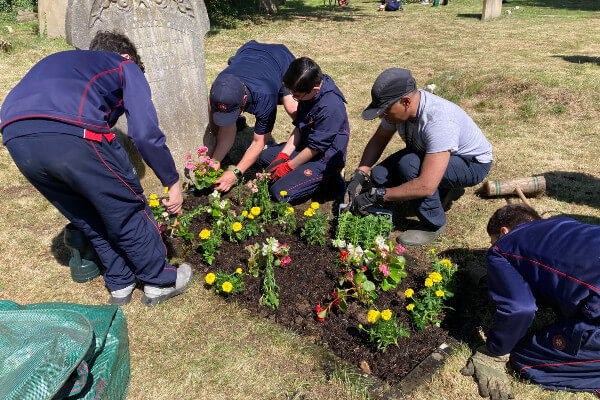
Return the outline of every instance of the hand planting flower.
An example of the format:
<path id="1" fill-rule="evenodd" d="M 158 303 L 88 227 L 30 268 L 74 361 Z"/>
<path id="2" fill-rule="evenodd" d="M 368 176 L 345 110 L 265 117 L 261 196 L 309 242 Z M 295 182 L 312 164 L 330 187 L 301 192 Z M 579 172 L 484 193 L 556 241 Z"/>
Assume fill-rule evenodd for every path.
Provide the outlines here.
<path id="1" fill-rule="evenodd" d="M 215 281 L 216 277 L 214 273 L 208 273 L 205 278 L 206 283 L 210 285 L 212 285 Z"/>
<path id="2" fill-rule="evenodd" d="M 404 293 L 406 298 L 411 298 L 414 294 L 414 290 L 409 288 L 410 289 L 407 289 Z"/>

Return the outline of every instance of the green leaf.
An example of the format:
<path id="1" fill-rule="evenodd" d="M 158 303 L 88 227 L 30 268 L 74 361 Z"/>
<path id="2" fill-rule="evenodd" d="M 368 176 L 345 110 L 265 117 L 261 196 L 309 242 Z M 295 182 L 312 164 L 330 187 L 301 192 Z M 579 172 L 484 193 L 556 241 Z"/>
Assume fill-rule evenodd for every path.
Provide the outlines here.
<path id="1" fill-rule="evenodd" d="M 348 305 L 345 299 L 342 299 L 339 304 L 339 310 L 345 313 L 348 309 Z"/>
<path id="2" fill-rule="evenodd" d="M 387 279 L 386 279 L 381 282 L 381 287 L 383 291 L 388 291 L 392 286 L 388 281 Z"/>
<path id="3" fill-rule="evenodd" d="M 371 281 L 367 280 L 363 282 L 362 281 L 361 285 L 363 289 L 368 291 L 370 292 L 375 290 L 376 288 L 375 284 Z"/>
<path id="4" fill-rule="evenodd" d="M 327 314 L 327 310 L 324 310 L 322 311 L 317 314 L 318 318 L 325 318 Z"/>

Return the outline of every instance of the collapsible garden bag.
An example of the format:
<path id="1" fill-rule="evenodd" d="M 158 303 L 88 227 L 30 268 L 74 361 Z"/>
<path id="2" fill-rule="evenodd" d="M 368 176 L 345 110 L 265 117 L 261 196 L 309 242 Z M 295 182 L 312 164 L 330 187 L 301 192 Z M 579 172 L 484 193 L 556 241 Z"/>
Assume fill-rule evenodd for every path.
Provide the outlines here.
<path id="1" fill-rule="evenodd" d="M 125 399 L 129 386 L 129 361 L 128 338 L 125 317 L 118 306 L 87 306 L 63 303 L 44 303 L 21 306 L 11 301 L 0 301 L 0 399 L 7 400 L 93 399 L 116 400 Z"/>

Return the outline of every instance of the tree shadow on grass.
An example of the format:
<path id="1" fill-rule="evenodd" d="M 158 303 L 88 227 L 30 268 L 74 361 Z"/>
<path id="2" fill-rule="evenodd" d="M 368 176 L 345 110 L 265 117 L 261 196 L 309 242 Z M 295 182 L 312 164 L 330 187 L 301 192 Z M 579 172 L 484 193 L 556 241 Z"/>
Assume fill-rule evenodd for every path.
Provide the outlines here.
<path id="1" fill-rule="evenodd" d="M 587 11 L 600 11 L 600 4 L 598 1 L 590 0 L 508 0 L 505 4 L 505 6 L 509 6 L 540 7 L 544 7 L 558 9 L 563 9 Z"/>
<path id="2" fill-rule="evenodd" d="M 63 228 L 60 233 L 53 238 L 51 244 L 51 252 L 54 257 L 59 264 L 65 266 L 69 266 L 69 261 L 71 257 L 71 253 L 68 247 L 64 243 L 64 237 L 65 231 Z"/>
<path id="3" fill-rule="evenodd" d="M 482 14 L 480 13 L 464 13 L 460 14 L 457 14 L 457 17 L 462 18 L 466 18 L 481 19 Z"/>
<path id="4" fill-rule="evenodd" d="M 591 207 L 600 208 L 600 178 L 585 173 L 565 171 L 551 171 L 543 174 L 546 180 L 546 194 L 551 197 L 564 202 L 582 205 L 586 205 Z"/>
<path id="5" fill-rule="evenodd" d="M 584 64 L 588 63 L 595 64 L 599 66 L 600 66 L 600 57 L 581 56 L 577 55 L 570 56 L 562 55 L 555 55 L 551 57 L 559 58 L 563 58 L 566 61 L 573 63 L 580 64 Z"/>

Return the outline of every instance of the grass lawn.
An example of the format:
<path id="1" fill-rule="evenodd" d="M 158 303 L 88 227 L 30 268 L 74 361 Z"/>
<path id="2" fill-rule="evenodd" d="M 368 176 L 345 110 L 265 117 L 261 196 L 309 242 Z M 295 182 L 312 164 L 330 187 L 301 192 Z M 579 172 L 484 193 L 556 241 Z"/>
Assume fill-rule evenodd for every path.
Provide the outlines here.
<path id="1" fill-rule="evenodd" d="M 417 4 L 405 5 L 403 12 L 377 12 L 378 1 L 355 1 L 347 8 L 323 6 L 322 0 L 288 1 L 277 16 L 239 23 L 235 29 L 215 29 L 206 36 L 206 63 L 209 85 L 238 47 L 252 38 L 260 42 L 284 43 L 297 56 L 310 56 L 334 79 L 347 98 L 351 132 L 346 175 L 356 168 L 364 147 L 377 126 L 376 121 L 363 121 L 359 114 L 370 101 L 370 89 L 375 78 L 383 69 L 394 66 L 412 69 L 419 88 L 434 82 L 438 87 L 436 93 L 459 104 L 476 121 L 494 147 L 494 162 L 489 178 L 496 179 L 544 174 L 548 185 L 547 194 L 531 203 L 545 217 L 567 215 L 584 222 L 600 224 L 600 42 L 600 3 L 592 0 L 511 0 L 503 6 L 513 12 L 483 23 L 478 18 L 482 8 L 481 0 L 453 0 L 449 6 L 435 8 Z M 128 321 L 132 364 L 129 399 L 290 399 L 302 393 L 311 399 L 366 399 L 365 384 L 360 377 L 343 368 L 324 370 L 322 355 L 312 350 L 311 339 L 286 331 L 212 295 L 197 280 L 186 294 L 154 309 L 141 306 L 137 290 L 131 304 L 123 309 Z M 0 298 L 23 303 L 56 301 L 102 304 L 109 298 L 101 279 L 85 284 L 72 283 L 65 263 L 69 258 L 61 244 L 65 218 L 30 186 L 14 165 L 5 147 L 0 146 L 0 291 Z M 472 187 L 448 213 L 448 233 L 434 245 L 437 250 L 465 254 L 484 249 L 490 242 L 484 230 L 489 216 L 507 201 L 477 198 Z M 0 102 L 35 62 L 47 55 L 70 47 L 62 40 L 39 39 L 35 34 L 36 24 L 18 24 L 0 16 L 0 38 L 13 42 L 13 52 L 0 55 Z M 458 374 L 470 354 L 469 346 L 463 344 L 426 387 L 414 394 L 413 399 L 479 399 L 474 381 Z M 548 391 L 515 379 L 512 386 L 518 399 L 590 399 L 594 396 Z M 280 142 L 292 131 L 289 119 L 281 109 L 273 136 Z M 403 147 L 400 138 L 393 138 L 384 156 Z M 15 33 L 9 33 L 5 25 L 11 25 Z"/>

